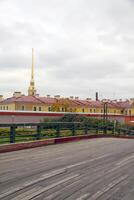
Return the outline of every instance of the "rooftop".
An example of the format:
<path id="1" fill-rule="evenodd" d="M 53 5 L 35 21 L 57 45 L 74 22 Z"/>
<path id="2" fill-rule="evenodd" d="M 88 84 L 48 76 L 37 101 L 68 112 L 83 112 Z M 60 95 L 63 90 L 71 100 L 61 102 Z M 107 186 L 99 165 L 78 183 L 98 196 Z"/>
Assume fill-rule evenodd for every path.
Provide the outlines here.
<path id="1" fill-rule="evenodd" d="M 9 98 L 5 99 L 0 102 L 2 104 L 17 103 L 29 103 L 42 104 L 51 105 L 57 103 L 57 102 L 62 104 L 63 103 L 68 103 L 72 106 L 83 107 L 81 106 L 85 107 L 98 108 L 103 108 L 103 101 L 97 100 L 99 101 L 91 100 L 84 100 L 80 99 L 64 98 L 61 97 L 59 98 L 47 96 L 42 97 L 38 96 L 30 96 L 22 95 L 18 97 L 13 96 Z M 128 101 L 108 101 L 108 107 L 111 108 L 120 108 L 124 109 L 125 108 L 129 108 L 133 106 L 134 106 L 134 104 L 127 100 Z"/>

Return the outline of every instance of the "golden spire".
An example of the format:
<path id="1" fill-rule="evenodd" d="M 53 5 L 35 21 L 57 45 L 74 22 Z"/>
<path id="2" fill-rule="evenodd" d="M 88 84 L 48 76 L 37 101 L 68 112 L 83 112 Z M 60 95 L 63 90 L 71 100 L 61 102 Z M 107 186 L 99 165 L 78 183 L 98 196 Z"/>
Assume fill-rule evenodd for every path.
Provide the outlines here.
<path id="1" fill-rule="evenodd" d="M 31 79 L 34 83 L 34 49 L 32 47 L 32 68 Z"/>
<path id="2" fill-rule="evenodd" d="M 32 64 L 31 77 L 30 85 L 28 89 L 28 94 L 29 96 L 33 96 L 36 95 L 36 91 L 34 77 L 34 50 L 32 47 Z"/>

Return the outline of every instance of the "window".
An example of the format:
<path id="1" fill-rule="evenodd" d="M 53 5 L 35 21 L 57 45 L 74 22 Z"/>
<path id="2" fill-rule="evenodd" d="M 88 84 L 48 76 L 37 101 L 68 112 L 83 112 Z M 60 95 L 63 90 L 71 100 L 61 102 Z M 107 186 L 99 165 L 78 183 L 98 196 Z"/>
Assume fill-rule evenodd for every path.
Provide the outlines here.
<path id="1" fill-rule="evenodd" d="M 51 107 L 48 107 L 48 111 L 51 111 Z"/>
<path id="2" fill-rule="evenodd" d="M 101 109 L 101 113 L 103 113 L 103 109 Z"/>
<path id="3" fill-rule="evenodd" d="M 26 107 L 22 106 L 22 110 L 25 110 L 25 108 Z"/>
<path id="4" fill-rule="evenodd" d="M 6 110 L 8 110 L 8 106 L 7 105 Z"/>
<path id="5" fill-rule="evenodd" d="M 64 108 L 62 106 L 62 112 L 64 112 Z"/>
<path id="6" fill-rule="evenodd" d="M 35 106 L 33 107 L 33 111 L 36 111 L 37 110 Z"/>
<path id="7" fill-rule="evenodd" d="M 83 107 L 82 111 L 84 114 L 85 111 Z"/>
<path id="8" fill-rule="evenodd" d="M 129 110 L 129 115 L 131 115 L 131 110 Z"/>
<path id="9" fill-rule="evenodd" d="M 39 111 L 41 111 L 41 107 L 39 107 Z"/>
<path id="10" fill-rule="evenodd" d="M 5 106 L 3 106 L 3 110 L 5 110 Z"/>
<path id="11" fill-rule="evenodd" d="M 90 109 L 90 113 L 92 113 L 92 109 Z"/>
<path id="12" fill-rule="evenodd" d="M 114 110 L 114 113 L 116 113 L 116 110 Z"/>
<path id="13" fill-rule="evenodd" d="M 72 108 L 70 108 L 70 112 L 72 112 Z"/>
<path id="14" fill-rule="evenodd" d="M 96 113 L 96 109 L 94 109 L 94 113 Z"/>

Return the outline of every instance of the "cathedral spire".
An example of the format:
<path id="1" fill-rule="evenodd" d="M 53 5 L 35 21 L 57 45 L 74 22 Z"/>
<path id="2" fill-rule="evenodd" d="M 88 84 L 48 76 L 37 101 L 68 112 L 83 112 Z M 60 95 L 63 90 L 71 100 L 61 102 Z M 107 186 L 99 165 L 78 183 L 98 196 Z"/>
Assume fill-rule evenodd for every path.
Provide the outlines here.
<path id="1" fill-rule="evenodd" d="M 31 79 L 34 83 L 34 49 L 32 47 L 32 70 L 31 75 Z"/>
<path id="2" fill-rule="evenodd" d="M 34 50 L 32 47 L 32 64 L 31 77 L 30 85 L 28 89 L 28 94 L 29 96 L 33 96 L 36 95 L 36 91 L 34 77 Z"/>

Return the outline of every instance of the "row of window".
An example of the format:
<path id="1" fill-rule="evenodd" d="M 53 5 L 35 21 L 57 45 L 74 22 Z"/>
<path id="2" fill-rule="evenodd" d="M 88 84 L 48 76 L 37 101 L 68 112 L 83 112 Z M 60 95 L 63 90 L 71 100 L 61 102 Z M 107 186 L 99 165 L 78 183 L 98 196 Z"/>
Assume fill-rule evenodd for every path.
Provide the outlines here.
<path id="1" fill-rule="evenodd" d="M 8 110 L 8 106 L 0 106 L 0 110 Z"/>
<path id="2" fill-rule="evenodd" d="M 42 107 L 38 107 L 34 106 L 33 109 L 33 111 L 42 111 Z M 51 107 L 48 107 L 48 111 L 51 111 Z"/>
<path id="3" fill-rule="evenodd" d="M 39 107 L 35 106 L 33 107 L 33 111 L 43 111 L 42 108 L 43 107 Z M 9 107 L 7 106 L 0 106 L 0 110 L 9 110 Z M 127 115 L 131 115 L 131 110 L 126 110 L 125 113 Z M 96 113 L 96 109 L 90 109 L 90 113 Z M 61 108 L 61 112 L 66 112 L 66 109 L 65 108 Z M 21 110 L 25 110 L 25 106 L 23 106 L 22 105 Z M 83 113 L 86 112 L 86 109 L 83 108 L 82 111 Z M 48 111 L 52 111 L 50 106 L 49 108 L 48 106 Z M 114 110 L 114 114 L 118 113 L 117 112 L 117 110 Z M 103 111 L 105 110 L 101 109 L 101 113 L 105 112 Z M 71 107 L 70 110 L 71 113 L 73 111 Z M 109 110 L 106 111 L 109 113 Z M 122 112 L 121 112 L 122 114 L 124 113 Z"/>
<path id="4" fill-rule="evenodd" d="M 90 109 L 90 113 L 96 113 L 96 109 Z M 114 110 L 114 114 L 118 113 L 117 112 L 117 110 Z M 85 109 L 83 107 L 82 112 L 85 112 Z M 105 110 L 101 109 L 101 113 L 105 112 L 103 111 Z M 107 111 L 109 114 L 109 109 Z"/>
<path id="5" fill-rule="evenodd" d="M 35 106 L 33 107 L 33 111 L 43 111 L 42 108 L 43 107 L 39 107 Z M 22 106 L 21 109 L 22 110 L 24 111 L 25 110 L 25 106 Z M 48 111 L 51 111 L 51 107 L 48 107 Z"/>
<path id="6" fill-rule="evenodd" d="M 40 107 L 34 106 L 33 109 L 33 111 L 42 111 L 42 107 Z M 0 110 L 8 110 L 8 106 L 0 106 Z M 90 113 L 96 113 L 96 109 L 90 109 Z M 61 108 L 62 113 L 63 112 L 66 112 L 66 109 L 65 108 Z M 25 106 L 23 106 L 22 105 L 21 110 L 25 110 Z M 51 107 L 48 107 L 48 111 L 51 111 Z M 85 110 L 83 107 L 82 112 L 85 112 Z M 103 113 L 103 109 L 101 109 L 101 113 Z M 72 112 L 72 109 L 70 109 L 70 112 Z M 116 110 L 114 110 L 114 113 L 116 113 Z M 129 113 L 129 115 L 131 111 L 130 109 Z M 127 110 L 126 113 L 127 115 Z M 109 113 L 109 110 L 108 111 Z"/>
<path id="7" fill-rule="evenodd" d="M 125 114 L 127 115 L 131 115 L 131 110 L 129 110 L 127 111 L 126 109 Z"/>
<path id="8" fill-rule="evenodd" d="M 96 113 L 96 109 L 90 109 L 90 113 Z M 85 109 L 83 107 L 82 112 L 85 112 Z M 101 109 L 101 113 L 103 113 L 103 109 Z"/>
<path id="9" fill-rule="evenodd" d="M 41 111 L 43 110 L 41 109 L 43 108 L 34 106 L 33 109 L 33 111 L 38 111 L 36 110 Z M 8 110 L 8 106 L 0 106 L 0 110 Z M 91 114 L 93 111 L 95 114 L 96 110 L 97 109 L 92 109 L 94 110 L 90 109 Z M 66 112 L 66 109 L 65 108 L 61 108 L 62 113 L 63 112 Z M 23 106 L 22 105 L 21 110 L 25 110 L 25 107 Z M 51 107 L 48 107 L 48 111 L 51 111 Z M 82 112 L 85 112 L 85 110 L 83 107 Z M 70 112 L 72 112 L 72 109 L 70 109 Z M 103 112 L 103 110 L 100 111 Z M 116 114 L 116 111 L 115 112 Z"/>

